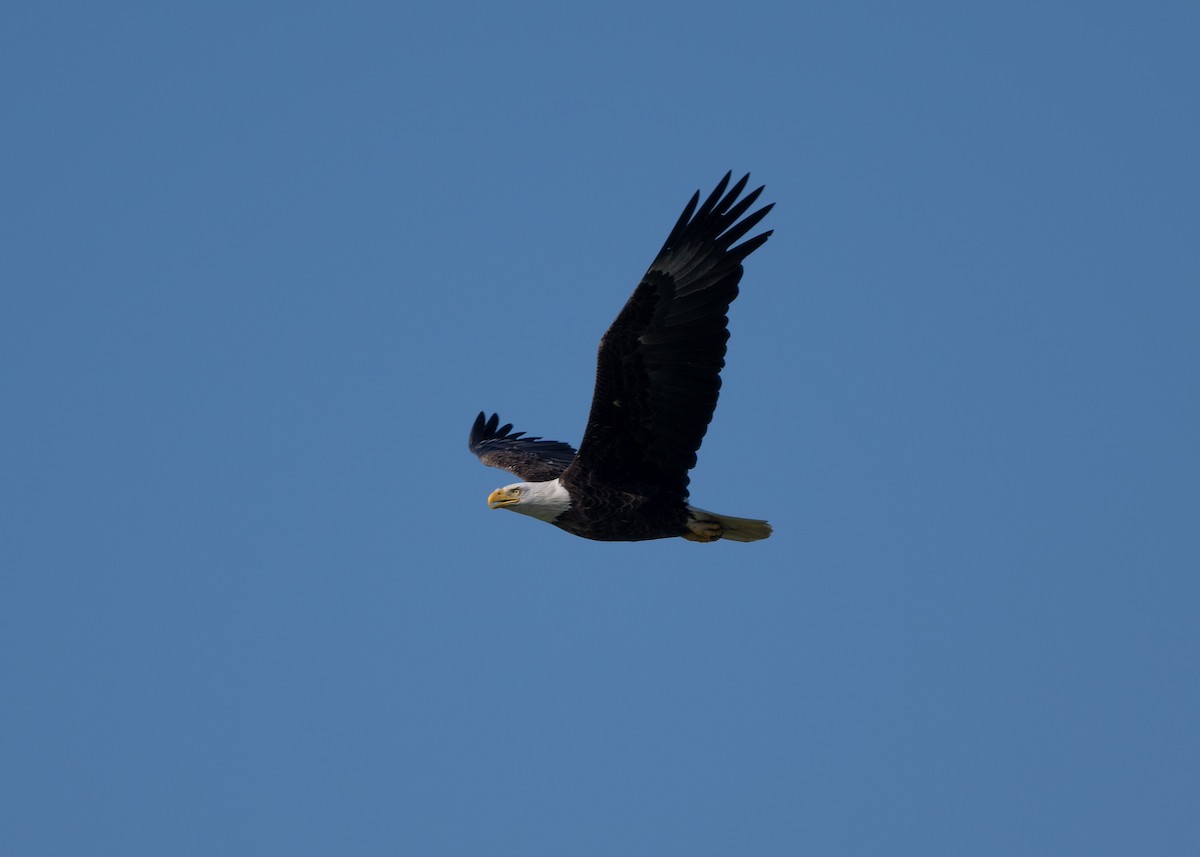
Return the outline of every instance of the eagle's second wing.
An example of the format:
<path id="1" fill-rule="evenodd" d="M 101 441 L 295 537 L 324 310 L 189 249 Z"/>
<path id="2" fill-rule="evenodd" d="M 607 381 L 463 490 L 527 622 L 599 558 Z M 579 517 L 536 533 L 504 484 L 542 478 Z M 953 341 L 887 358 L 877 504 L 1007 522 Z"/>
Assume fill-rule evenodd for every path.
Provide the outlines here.
<path id="1" fill-rule="evenodd" d="M 566 443 L 533 437 L 526 437 L 524 432 L 513 432 L 511 423 L 500 426 L 498 414 L 493 414 L 489 419 L 481 411 L 473 425 L 469 439 L 469 448 L 484 464 L 509 471 L 528 483 L 556 479 L 576 457 L 576 450 Z"/>
<path id="2" fill-rule="evenodd" d="M 762 191 L 761 187 L 739 199 L 750 177 L 743 178 L 726 191 L 731 177 L 728 173 L 702 205 L 694 195 L 649 270 L 603 338 L 598 353 L 596 386 L 587 426 L 573 471 L 587 471 L 592 477 L 617 484 L 649 484 L 687 496 L 688 474 L 716 406 L 728 335 L 727 310 L 737 294 L 744 259 L 767 240 L 771 231 L 740 241 L 773 208 L 770 204 L 746 215 Z"/>

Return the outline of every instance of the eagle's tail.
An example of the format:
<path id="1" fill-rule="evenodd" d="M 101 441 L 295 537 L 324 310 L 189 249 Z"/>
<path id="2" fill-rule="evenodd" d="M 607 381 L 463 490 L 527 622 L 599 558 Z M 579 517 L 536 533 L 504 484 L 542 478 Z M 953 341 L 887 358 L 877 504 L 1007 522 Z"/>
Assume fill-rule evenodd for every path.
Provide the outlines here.
<path id="1" fill-rule="evenodd" d="M 742 542 L 750 542 L 768 538 L 772 533 L 772 529 L 767 521 L 734 517 L 712 513 L 695 507 L 688 506 L 689 517 L 688 524 L 689 531 L 684 537 L 694 541 L 714 541 L 722 538 Z"/>

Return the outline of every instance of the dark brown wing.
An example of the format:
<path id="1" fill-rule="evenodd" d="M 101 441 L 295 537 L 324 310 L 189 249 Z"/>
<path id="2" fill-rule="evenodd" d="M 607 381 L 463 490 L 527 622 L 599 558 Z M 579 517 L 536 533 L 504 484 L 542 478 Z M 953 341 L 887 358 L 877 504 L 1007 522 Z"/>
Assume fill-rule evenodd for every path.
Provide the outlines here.
<path id="1" fill-rule="evenodd" d="M 469 439 L 469 449 L 486 465 L 506 470 L 529 482 L 546 481 L 557 478 L 576 456 L 576 450 L 566 443 L 533 437 L 526 437 L 524 432 L 512 432 L 512 424 L 499 425 L 499 416 L 495 414 L 485 420 L 485 414 L 481 411 L 473 425 Z"/>
<path id="2" fill-rule="evenodd" d="M 698 209 L 699 193 L 694 195 L 636 290 L 602 339 L 598 355 L 596 385 L 590 415 L 577 458 L 566 478 L 577 476 L 622 485 L 644 485 L 687 495 L 688 477 L 717 402 L 728 335 L 727 309 L 738 293 L 743 260 L 769 238 L 769 231 L 733 246 L 773 208 L 770 204 L 739 220 L 762 193 L 762 186 L 738 200 L 748 181 L 748 174 L 725 193 L 731 176 L 727 174 Z"/>

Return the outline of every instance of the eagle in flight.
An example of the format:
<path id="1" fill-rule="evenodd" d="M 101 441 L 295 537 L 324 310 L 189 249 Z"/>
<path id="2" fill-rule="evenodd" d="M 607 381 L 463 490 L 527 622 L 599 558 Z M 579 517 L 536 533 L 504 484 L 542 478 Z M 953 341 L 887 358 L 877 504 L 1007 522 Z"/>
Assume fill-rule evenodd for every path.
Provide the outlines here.
<path id="1" fill-rule="evenodd" d="M 469 448 L 484 464 L 507 470 L 523 480 L 491 492 L 488 507 L 518 512 L 550 523 L 579 537 L 607 541 L 632 541 L 676 537 L 704 543 L 724 539 L 747 542 L 768 538 L 772 531 L 768 522 L 713 513 L 689 505 L 689 473 L 716 407 L 729 334 L 727 312 L 738 292 L 745 259 L 768 240 L 771 230 L 741 241 L 772 210 L 770 203 L 746 215 L 763 191 L 762 186 L 743 196 L 749 175 L 729 187 L 729 172 L 701 205 L 698 191 L 688 203 L 652 264 L 600 342 L 592 406 L 578 451 L 566 443 L 532 437 L 501 424 L 498 415 L 478 414 L 469 436 Z"/>

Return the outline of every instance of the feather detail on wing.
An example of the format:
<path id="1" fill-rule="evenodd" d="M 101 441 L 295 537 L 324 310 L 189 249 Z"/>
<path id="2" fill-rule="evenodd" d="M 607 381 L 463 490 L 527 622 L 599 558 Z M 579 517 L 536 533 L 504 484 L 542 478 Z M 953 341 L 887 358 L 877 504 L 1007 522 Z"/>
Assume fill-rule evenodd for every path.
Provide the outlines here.
<path id="1" fill-rule="evenodd" d="M 651 266 L 603 338 L 598 352 L 596 385 L 587 427 L 569 478 L 586 471 L 594 479 L 625 485 L 651 485 L 686 497 L 689 471 L 696 463 L 696 455 L 716 407 L 728 336 L 728 308 L 737 295 L 745 258 L 770 238 L 769 230 L 742 241 L 773 207 L 768 204 L 747 215 L 764 189 L 760 187 L 743 196 L 749 175 L 729 187 L 731 175 L 727 174 L 702 204 L 698 193 L 692 197 Z"/>
<path id="2" fill-rule="evenodd" d="M 489 419 L 481 411 L 473 425 L 469 439 L 469 448 L 484 464 L 511 472 L 524 481 L 531 482 L 547 481 L 557 478 L 575 458 L 576 450 L 567 443 L 526 436 L 524 432 L 512 432 L 512 424 L 499 425 L 499 415 L 494 413 Z"/>

